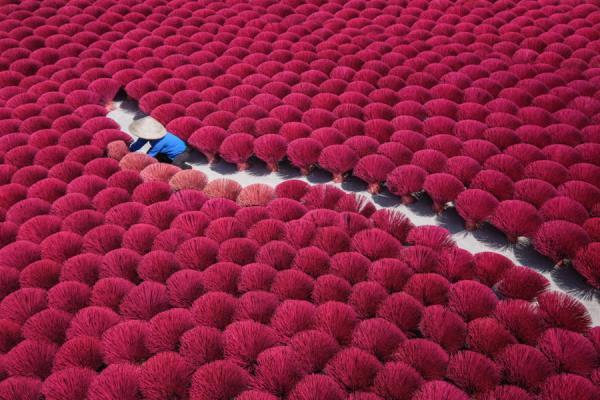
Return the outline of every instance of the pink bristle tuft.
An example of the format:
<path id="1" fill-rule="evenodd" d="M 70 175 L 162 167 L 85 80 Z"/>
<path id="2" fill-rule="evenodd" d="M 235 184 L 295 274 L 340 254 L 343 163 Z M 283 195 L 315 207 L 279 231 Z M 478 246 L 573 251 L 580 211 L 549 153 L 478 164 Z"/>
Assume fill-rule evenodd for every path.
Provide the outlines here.
<path id="1" fill-rule="evenodd" d="M 313 281 L 311 277 L 301 271 L 295 270 L 284 270 L 279 272 L 278 272 L 272 283 L 271 291 L 281 299 L 295 299 L 306 300 L 310 298 L 313 288 Z"/>
<path id="2" fill-rule="evenodd" d="M 29 377 L 16 376 L 12 377 L 8 377 L 0 383 L 0 396 L 1 396 L 7 399 L 24 400 L 41 396 L 41 390 L 42 382 L 38 379 Z"/>
<path id="3" fill-rule="evenodd" d="M 493 388 L 500 383 L 501 375 L 501 370 L 493 361 L 482 355 L 471 351 L 462 351 L 451 356 L 448 366 L 447 377 L 460 388 L 469 393 L 483 393 Z"/>
<path id="4" fill-rule="evenodd" d="M 60 275 L 60 281 L 76 281 L 81 282 L 91 287 L 98 280 L 98 270 L 102 260 L 100 255 L 83 253 L 70 258 L 63 262 L 63 266 Z"/>
<path id="5" fill-rule="evenodd" d="M 395 324 L 405 332 L 416 330 L 417 327 L 422 317 L 423 307 L 419 302 L 412 297 L 404 293 L 396 293 L 387 297 L 379 306 L 377 312 L 377 316 L 385 319 Z"/>
<path id="6" fill-rule="evenodd" d="M 263 206 L 267 204 L 275 198 L 275 191 L 270 186 L 263 184 L 251 184 L 241 190 L 237 197 L 237 203 L 244 207 L 253 206 Z"/>
<path id="7" fill-rule="evenodd" d="M 542 275 L 535 271 L 526 267 L 514 267 L 506 271 L 498 286 L 498 291 L 507 298 L 520 299 L 531 301 L 549 287 L 549 281 Z"/>
<path id="8" fill-rule="evenodd" d="M 169 277 L 180 269 L 179 263 L 172 257 L 172 253 L 166 251 L 156 250 L 151 251 L 145 251 L 139 253 L 144 254 L 139 263 L 137 269 L 138 275 L 144 280 L 165 283 Z"/>
<path id="9" fill-rule="evenodd" d="M 533 242 L 534 247 L 542 254 L 548 257 L 556 263 L 560 263 L 565 259 L 571 259 L 575 258 L 578 250 L 586 246 L 591 241 L 588 235 L 582 228 L 575 224 L 565 221 L 557 220 L 543 223 L 534 235 Z"/>
<path id="10" fill-rule="evenodd" d="M 158 228 L 152 225 L 146 224 L 135 224 L 128 229 L 123 235 L 122 242 L 122 246 L 125 248 L 131 249 L 143 255 L 151 251 L 152 246 L 154 239 L 160 232 Z"/>
<path id="11" fill-rule="evenodd" d="M 477 318 L 489 315 L 494 309 L 498 300 L 495 294 L 487 287 L 475 281 L 469 280 L 464 280 L 454 284 L 450 287 L 448 295 L 448 304 L 451 310 L 455 311 L 467 321 Z"/>
<path id="12" fill-rule="evenodd" d="M 128 364 L 112 364 L 102 371 L 90 384 L 87 396 L 91 400 L 107 400 L 117 398 L 128 399 L 133 399 L 139 395 L 139 368 Z"/>
<path id="13" fill-rule="evenodd" d="M 591 399 L 598 395 L 598 390 L 591 381 L 583 377 L 572 374 L 560 374 L 548 378 L 542 385 L 539 398 L 544 400 L 555 399 L 560 400 L 572 398 L 581 399 Z"/>
<path id="14" fill-rule="evenodd" d="M 194 301 L 204 293 L 204 288 L 202 284 L 202 275 L 199 271 L 195 271 L 186 269 L 174 273 L 168 278 L 166 282 L 170 304 L 175 307 L 190 307 Z"/>
<path id="15" fill-rule="evenodd" d="M 449 158 L 443 170 L 443 172 L 447 173 L 455 177 L 465 185 L 465 186 L 470 185 L 473 180 L 481 171 L 481 165 L 476 161 L 469 157 L 465 156 L 458 156 Z"/>
<path id="16" fill-rule="evenodd" d="M 419 150 L 414 153 L 410 164 L 420 167 L 430 173 L 439 173 L 443 171 L 446 165 L 447 161 L 447 157 L 442 153 L 436 150 L 430 149 L 425 149 L 423 150 Z"/>
<path id="17" fill-rule="evenodd" d="M 352 248 L 356 250 L 367 257 L 372 260 L 377 260 L 383 258 L 392 258 L 398 255 L 400 249 L 398 241 L 394 237 L 382 230 L 375 228 L 374 229 L 364 230 L 357 233 L 352 239 Z"/>
<path id="18" fill-rule="evenodd" d="M 351 292 L 351 286 L 345 279 L 329 274 L 319 276 L 315 282 L 312 293 L 312 300 L 317 304 L 323 304 L 329 301 L 333 301 L 346 302 Z"/>
<path id="19" fill-rule="evenodd" d="M 333 274 L 338 276 L 348 281 L 349 283 L 354 284 L 364 281 L 366 278 L 370 264 L 370 260 L 360 253 L 354 252 L 341 252 L 331 257 L 329 261 L 330 266 L 329 271 Z"/>
<path id="20" fill-rule="evenodd" d="M 213 126 L 205 126 L 192 133 L 188 140 L 191 146 L 205 155 L 209 162 L 214 161 L 216 155 L 219 150 L 219 147 L 227 136 L 226 132 L 221 128 Z"/>
<path id="21" fill-rule="evenodd" d="M 467 333 L 467 326 L 459 316 L 451 311 L 447 310 L 443 306 L 435 305 L 426 308 L 423 314 L 423 317 L 420 323 L 420 330 L 424 335 L 437 343 L 450 353 L 454 353 L 463 347 Z"/>
<path id="22" fill-rule="evenodd" d="M 236 399 L 241 400 L 275 400 L 278 398 L 277 397 L 267 392 L 255 390 L 249 390 L 241 393 Z"/>
<path id="23" fill-rule="evenodd" d="M 395 259 L 381 259 L 372 263 L 369 269 L 368 278 L 379 283 L 389 291 L 392 292 L 400 291 L 413 272 L 406 264 L 399 260 Z"/>
<path id="24" fill-rule="evenodd" d="M 154 356 L 145 362 L 140 368 L 139 385 L 141 393 L 148 399 L 152 399 L 156 400 L 171 397 L 180 397 L 186 395 L 187 389 L 189 385 L 193 369 L 181 356 L 173 352 L 163 352 Z"/>
<path id="25" fill-rule="evenodd" d="M 221 262 L 212 265 L 203 271 L 202 282 L 206 291 L 218 291 L 227 293 L 236 294 L 237 290 L 237 281 L 241 271 L 241 267 L 235 263 L 227 262 Z"/>
<path id="26" fill-rule="evenodd" d="M 41 379 L 47 378 L 51 373 L 53 359 L 58 348 L 55 344 L 43 341 L 31 340 L 24 340 L 11 349 L 3 358 L 4 369 L 12 376 L 22 376 Z"/>
<path id="27" fill-rule="evenodd" d="M 241 296 L 235 315 L 235 320 L 253 320 L 260 323 L 268 323 L 279 303 L 277 296 L 271 293 L 260 291 L 250 291 Z"/>
<path id="28" fill-rule="evenodd" d="M 474 259 L 470 252 L 457 247 L 451 247 L 442 250 L 442 254 L 440 256 L 440 264 L 437 272 L 453 282 L 461 280 L 474 278 L 475 274 Z"/>
<path id="29" fill-rule="evenodd" d="M 504 273 L 508 270 L 513 267 L 513 263 L 507 258 L 499 254 L 491 252 L 482 252 L 474 255 L 475 269 L 478 276 L 481 282 L 487 285 L 492 286 L 501 279 Z"/>
<path id="30" fill-rule="evenodd" d="M 241 272 L 238 283 L 238 290 L 243 293 L 246 292 L 256 290 L 268 291 L 277 272 L 274 268 L 265 264 L 254 263 L 245 265 Z"/>
<path id="31" fill-rule="evenodd" d="M 46 298 L 46 291 L 38 288 L 22 288 L 17 290 L 16 290 L 4 297 L 0 303 L 0 318 L 7 319 L 22 324 L 30 317 L 46 308 L 47 303 Z"/>
<path id="32" fill-rule="evenodd" d="M 556 162 L 548 160 L 538 160 L 530 163 L 525 167 L 524 176 L 528 178 L 540 179 L 549 183 L 554 186 L 558 186 L 568 180 L 568 170 L 560 164 Z"/>
<path id="33" fill-rule="evenodd" d="M 44 382 L 41 391 L 47 400 L 60 400 L 58 399 L 71 400 L 80 399 L 86 396 L 87 391 L 90 384 L 96 375 L 95 371 L 85 368 L 70 368 L 51 374 Z"/>
<path id="34" fill-rule="evenodd" d="M 100 338 L 105 331 L 119 322 L 121 317 L 109 308 L 103 307 L 89 306 L 91 307 L 84 307 L 76 313 L 67 332 L 67 338 L 70 339 L 79 336 L 86 335 Z"/>
<path id="35" fill-rule="evenodd" d="M 267 350 L 260 354 L 257 360 L 256 373 L 256 385 L 260 388 L 276 394 L 283 394 L 287 393 L 294 387 L 295 383 L 301 379 L 303 375 L 303 370 L 299 355 L 291 347 L 285 346 L 278 346 Z"/>
<path id="36" fill-rule="evenodd" d="M 488 192 L 477 189 L 469 189 L 460 193 L 455 200 L 455 204 L 458 214 L 464 219 L 467 230 L 474 230 L 484 222 L 494 211 L 499 204 L 497 199 Z"/>
<path id="37" fill-rule="evenodd" d="M 62 345 L 56 354 L 54 362 L 54 372 L 60 371 L 72 368 L 86 368 L 95 371 L 102 369 L 104 365 L 102 358 L 102 349 L 100 339 L 88 336 L 79 336 L 71 339 Z"/>
<path id="38" fill-rule="evenodd" d="M 201 190 L 205 187 L 208 182 L 208 180 L 205 174 L 199 171 L 195 170 L 182 170 L 177 172 L 170 178 L 169 183 L 172 189 L 177 191 L 184 189 L 194 189 Z"/>
<path id="39" fill-rule="evenodd" d="M 557 196 L 545 202 L 542 206 L 539 211 L 541 218 L 545 221 L 562 220 L 574 223 L 581 226 L 583 223 L 589 216 L 585 208 L 578 202 L 566 196 Z"/>
<path id="40" fill-rule="evenodd" d="M 497 207 L 489 219 L 490 223 L 507 235 L 507 238 L 513 243 L 517 241 L 520 236 L 531 236 L 537 230 L 541 223 L 541 219 L 536 209 L 529 204 L 519 200 L 506 200 L 499 203 Z"/>
<path id="41" fill-rule="evenodd" d="M 68 313 L 74 313 L 83 308 L 86 307 L 89 301 L 90 293 L 89 287 L 83 283 L 71 281 L 68 281 L 57 284 L 48 291 L 48 307 L 70 312 Z"/>
<path id="42" fill-rule="evenodd" d="M 187 331 L 181 336 L 180 343 L 181 343 L 180 352 L 189 364 L 198 367 L 202 365 L 223 358 L 223 352 L 222 335 L 220 331 L 214 328 L 201 326 L 198 326 Z"/>
<path id="43" fill-rule="evenodd" d="M 448 174 L 441 173 L 437 174 L 433 174 L 426 177 L 422 187 L 428 195 L 432 198 L 433 202 L 434 211 L 439 212 L 443 211 L 446 203 L 454 201 L 459 194 L 464 190 L 463 184 L 458 179 Z"/>
<path id="44" fill-rule="evenodd" d="M 347 305 L 333 301 L 322 304 L 318 307 L 315 314 L 315 325 L 317 329 L 329 334 L 336 338 L 341 343 L 348 343 L 351 338 L 352 331 L 357 322 L 357 318 L 353 309 Z"/>
<path id="45" fill-rule="evenodd" d="M 250 239 L 254 240 L 261 245 L 263 245 L 273 240 L 284 240 L 286 233 L 286 225 L 282 221 L 274 219 L 265 218 L 252 225 L 248 230 L 246 236 Z"/>
<path id="46" fill-rule="evenodd" d="M 217 259 L 222 262 L 233 262 L 242 265 L 252 263 L 255 259 L 256 254 L 259 249 L 259 245 L 253 240 L 246 238 L 233 238 L 227 240 L 220 245 L 218 252 Z"/>
<path id="47" fill-rule="evenodd" d="M 366 136 L 353 136 L 345 140 L 343 144 L 348 146 L 354 150 L 359 158 L 362 158 L 368 155 L 373 155 L 377 150 L 379 143 L 376 139 Z"/>
<path id="48" fill-rule="evenodd" d="M 347 145 L 331 145 L 324 148 L 319 157 L 318 162 L 320 166 L 332 173 L 334 182 L 339 182 L 343 181 L 343 175 L 353 169 L 359 159 L 355 151 Z"/>
<path id="49" fill-rule="evenodd" d="M 226 137 L 221 144 L 219 148 L 219 152 L 225 161 L 236 164 L 239 170 L 245 170 L 248 166 L 247 161 L 253 152 L 254 138 L 248 134 L 241 133 L 239 134 L 234 134 Z"/>
<path id="50" fill-rule="evenodd" d="M 71 319 L 71 315 L 63 311 L 52 309 L 47 309 L 39 312 L 28 319 L 23 326 L 23 337 L 26 339 L 46 341 L 61 345 L 65 339 L 65 332 L 69 325 Z M 7 337 L 9 334 L 7 331 Z"/>
<path id="51" fill-rule="evenodd" d="M 356 164 L 353 172 L 355 175 L 369 184 L 369 192 L 375 194 L 379 192 L 379 183 L 384 181 L 388 173 L 390 173 L 394 168 L 394 164 L 385 156 L 374 154 L 373 154 L 362 157 Z"/>
<path id="52" fill-rule="evenodd" d="M 127 153 L 119 162 L 119 164 L 122 169 L 129 169 L 141 172 L 145 167 L 159 162 L 157 160 L 145 154 L 139 153 Z"/>
<path id="53" fill-rule="evenodd" d="M 522 300 L 507 300 L 499 302 L 494 313 L 494 317 L 516 338 L 522 343 L 535 344 L 540 336 L 546 328 L 546 324 L 541 314 L 537 308 L 530 303 Z"/>
<path id="54" fill-rule="evenodd" d="M 243 321 L 230 324 L 225 330 L 223 334 L 225 358 L 242 366 L 245 366 L 256 362 L 256 358 L 262 351 L 274 346 L 278 341 L 278 335 L 272 328 L 253 321 Z"/>
<path id="55" fill-rule="evenodd" d="M 289 198 L 295 200 L 299 200 L 307 191 L 310 185 L 301 180 L 291 179 L 278 184 L 275 188 L 275 192 L 278 198 Z"/>
<path id="56" fill-rule="evenodd" d="M 347 194 L 340 197 L 337 202 L 334 209 L 335 210 L 343 213 L 342 219 L 345 219 L 350 213 L 359 215 L 359 217 L 370 217 L 376 210 L 375 206 L 368 200 L 366 196 L 359 195 L 355 194 Z M 370 225 L 368 222 L 364 225 Z"/>
<path id="57" fill-rule="evenodd" d="M 181 266 L 186 268 L 203 270 L 213 263 L 216 259 L 218 248 L 217 243 L 210 239 L 206 238 L 192 238 L 181 244 L 175 255 Z"/>
<path id="58" fill-rule="evenodd" d="M 504 378 L 506 382 L 520 386 L 525 389 L 534 390 L 542 383 L 547 376 L 551 375 L 552 371 L 552 366 L 543 354 L 538 350 L 532 347 L 521 344 L 508 345 L 496 358 L 498 365 L 504 369 Z"/>
<path id="59" fill-rule="evenodd" d="M 386 184 L 389 191 L 394 194 L 401 197 L 404 204 L 408 204 L 414 202 L 413 194 L 422 191 L 427 172 L 423 169 L 415 165 L 406 165 L 395 168 L 387 177 Z"/>
<path id="60" fill-rule="evenodd" d="M 432 400 L 441 398 L 445 398 L 459 400 L 466 400 L 470 397 L 466 393 L 457 388 L 453 385 L 444 381 L 436 380 L 432 380 L 424 383 L 414 394 L 412 398 L 415 400 Z"/>
<path id="61" fill-rule="evenodd" d="M 104 213 L 116 205 L 124 203 L 130 201 L 130 196 L 126 189 L 112 187 L 108 187 L 97 193 L 92 200 L 92 204 L 96 210 Z"/>
<path id="62" fill-rule="evenodd" d="M 138 224 L 141 220 L 145 207 L 144 205 L 138 202 L 128 202 L 124 203 L 118 204 L 106 211 L 104 222 L 120 226 L 127 229 L 134 225 Z"/>
<path id="63" fill-rule="evenodd" d="M 182 334 L 193 327 L 194 323 L 191 315 L 189 311 L 185 309 L 174 308 L 160 313 L 154 316 L 148 323 L 148 331 L 145 338 L 146 346 L 150 352 L 155 353 L 173 351 L 177 350 L 179 346 L 179 341 Z"/>
<path id="64" fill-rule="evenodd" d="M 348 250 L 352 241 L 347 234 L 340 228 L 336 227 L 322 227 L 317 229 L 312 240 L 311 244 L 326 251 L 331 255 Z M 389 252 L 391 249 L 380 249 L 378 250 Z M 375 244 L 375 249 L 371 248 L 369 249 L 377 252 L 377 247 Z M 393 247 L 391 251 L 396 251 Z M 374 252 L 373 255 L 377 255 Z"/>
<path id="65" fill-rule="evenodd" d="M 382 361 L 388 359 L 393 352 L 406 338 L 400 329 L 393 324 L 381 318 L 374 318 L 360 322 L 353 333 L 352 341 L 352 345 L 357 347 L 372 354 Z"/>
<path id="66" fill-rule="evenodd" d="M 540 311 L 548 324 L 554 327 L 566 329 L 577 332 L 582 333 L 586 332 L 589 328 L 591 323 L 590 316 L 588 312 L 585 308 L 582 303 L 560 292 L 546 292 L 539 295 L 537 299 Z"/>
<path id="67" fill-rule="evenodd" d="M 600 190 L 590 183 L 575 180 L 571 180 L 559 186 L 558 190 L 561 195 L 568 197 L 578 202 L 589 210 L 600 200 Z"/>
<path id="68" fill-rule="evenodd" d="M 287 141 L 282 136 L 274 134 L 267 134 L 256 139 L 254 143 L 254 151 L 257 157 L 266 163 L 268 168 L 272 171 L 277 171 L 278 168 L 277 164 L 286 154 Z"/>
<path id="69" fill-rule="evenodd" d="M 235 200 L 242 189 L 239 183 L 229 179 L 216 179 L 211 181 L 204 187 L 203 191 L 208 197 L 213 198 L 217 198 L 221 197 L 226 199 Z"/>
<path id="70" fill-rule="evenodd" d="M 125 230 L 123 228 L 116 225 L 109 225 L 102 225 L 94 228 L 85 234 L 83 244 L 83 248 L 88 252 L 99 254 L 105 254 L 110 251 L 120 247 Z"/>
<path id="71" fill-rule="evenodd" d="M 600 258 L 600 246 L 596 243 L 590 243 L 579 250 L 573 262 L 574 268 L 582 275 L 583 275 L 587 282 L 594 287 L 600 287 L 600 279 L 597 268 L 595 266 Z"/>
<path id="72" fill-rule="evenodd" d="M 108 364 L 121 363 L 141 363 L 151 355 L 145 343 L 149 329 L 146 322 L 138 321 L 126 321 L 118 324 L 108 329 L 102 337 L 103 357 L 104 361 Z"/>
<path id="73" fill-rule="evenodd" d="M 221 329 L 223 329 L 232 322 L 237 304 L 237 299 L 231 295 L 221 292 L 209 292 L 199 297 L 193 304 L 191 310 L 195 320 L 201 325 L 215 327 Z"/>
<path id="74" fill-rule="evenodd" d="M 325 368 L 325 373 L 338 381 L 346 388 L 353 391 L 357 390 L 366 389 L 372 385 L 376 375 L 382 366 L 376 358 L 368 353 L 356 348 L 349 348 L 341 351 L 334 356 L 329 362 Z"/>
<path id="75" fill-rule="evenodd" d="M 443 304 L 447 303 L 447 295 L 450 284 L 445 278 L 437 274 L 429 273 L 413 274 L 406 282 L 402 290 L 416 299 L 424 305 Z"/>
<path id="76" fill-rule="evenodd" d="M 137 186 L 142 183 L 142 179 L 136 171 L 130 170 L 123 170 L 113 174 L 113 175 L 107 179 L 108 187 L 115 187 L 122 188 L 126 190 L 131 194 Z"/>
<path id="77" fill-rule="evenodd" d="M 468 324 L 468 332 L 466 338 L 466 344 L 473 350 L 486 355 L 493 356 L 507 346 L 516 343 L 515 338 L 494 318 L 479 318 L 472 321 Z"/>
<path id="78" fill-rule="evenodd" d="M 22 288 L 23 287 L 36 287 L 44 289 L 49 289 L 57 283 L 62 266 L 57 262 L 49 260 L 39 260 L 27 265 L 19 274 L 17 270 L 14 270 L 14 274 L 18 275 L 18 280 Z M 11 270 L 6 270 L 6 274 L 13 275 L 13 271 Z M 5 274 L 5 279 L 10 280 Z"/>
<path id="79" fill-rule="evenodd" d="M 184 189 L 173 193 L 170 195 L 169 200 L 171 206 L 180 210 L 180 212 L 194 211 L 198 211 L 202 209 L 202 206 L 210 199 L 202 192 L 197 190 L 191 189 Z"/>
<path id="80" fill-rule="evenodd" d="M 390 362 L 385 364 L 376 376 L 373 391 L 384 397 L 409 398 L 421 385 L 423 380 L 417 371 L 408 365 L 401 362 Z"/>
<path id="81" fill-rule="evenodd" d="M 91 305 L 104 307 L 108 307 L 116 311 L 125 295 L 135 286 L 132 283 L 124 279 L 115 277 L 113 278 L 105 278 L 98 281 L 93 287 L 90 299 Z"/>
<path id="82" fill-rule="evenodd" d="M 449 359 L 448 355 L 440 346 L 433 342 L 425 339 L 412 339 L 402 342 L 393 355 L 394 360 L 402 362 L 410 366 L 419 372 L 425 379 L 442 379 L 446 374 L 446 370 Z"/>
<path id="83" fill-rule="evenodd" d="M 45 167 L 37 165 L 32 165 L 20 169 L 11 173 L 12 177 L 12 183 L 20 184 L 26 186 L 30 186 L 39 181 L 44 179 L 48 177 L 48 169 Z M 15 167 L 8 165 L 4 166 L 10 169 Z M 10 176 L 6 177 L 10 180 Z M 4 182 L 9 184 L 9 181 Z"/>
<path id="84" fill-rule="evenodd" d="M 446 229 L 432 225 L 422 225 L 424 226 L 414 227 L 409 231 L 406 239 L 407 243 L 412 245 L 425 246 L 435 250 L 446 250 L 456 246 L 450 235 L 450 234 Z"/>
<path id="85" fill-rule="evenodd" d="M 309 209 L 322 208 L 334 209 L 335 206 L 340 199 L 344 194 L 343 190 L 330 185 L 320 184 L 322 185 L 317 185 L 311 186 L 305 195 L 299 200 L 303 205 Z"/>
<path id="86" fill-rule="evenodd" d="M 595 350 L 593 344 L 586 338 L 580 334 L 560 329 L 552 328 L 545 331 L 540 338 L 537 346 L 553 365 L 555 370 L 559 373 L 572 373 L 584 376 L 589 376 L 593 369 L 596 362 Z"/>
<path id="87" fill-rule="evenodd" d="M 236 396 L 248 388 L 251 379 L 247 372 L 243 369 L 231 362 L 226 360 L 218 360 L 200 367 L 193 375 L 190 391 L 191 398 L 197 400 L 219 399 L 232 398 Z"/>
<path id="88" fill-rule="evenodd" d="M 346 397 L 345 393 L 338 383 L 327 376 L 317 374 L 305 376 L 294 388 L 289 395 L 290 400 L 341 400 Z"/>
<path id="89" fill-rule="evenodd" d="M 323 149 L 322 144 L 316 140 L 311 138 L 298 138 L 290 142 L 287 148 L 287 156 L 292 164 L 300 169 L 303 175 L 308 175 L 312 168 L 318 162 L 320 153 Z"/>
<path id="90" fill-rule="evenodd" d="M 120 306 L 120 311 L 122 315 L 144 320 L 148 320 L 157 314 L 169 308 L 169 301 L 167 292 L 167 288 L 163 285 L 155 282 L 149 282 L 147 281 L 133 288 L 124 298 Z"/>
<path id="91" fill-rule="evenodd" d="M 349 304 L 353 307 L 359 316 L 363 318 L 370 317 L 374 317 L 379 306 L 387 297 L 387 293 L 383 287 L 377 283 L 373 282 L 361 282 L 354 286 L 348 300 Z"/>

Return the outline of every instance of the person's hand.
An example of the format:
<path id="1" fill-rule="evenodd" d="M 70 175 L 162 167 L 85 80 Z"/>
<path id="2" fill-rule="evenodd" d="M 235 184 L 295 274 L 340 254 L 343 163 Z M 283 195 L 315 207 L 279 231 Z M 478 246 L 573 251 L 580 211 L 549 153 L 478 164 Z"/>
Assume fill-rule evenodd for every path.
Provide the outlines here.
<path id="1" fill-rule="evenodd" d="M 116 110 L 116 105 L 114 101 L 110 101 L 106 103 L 104 105 L 108 113 L 109 112 Z"/>

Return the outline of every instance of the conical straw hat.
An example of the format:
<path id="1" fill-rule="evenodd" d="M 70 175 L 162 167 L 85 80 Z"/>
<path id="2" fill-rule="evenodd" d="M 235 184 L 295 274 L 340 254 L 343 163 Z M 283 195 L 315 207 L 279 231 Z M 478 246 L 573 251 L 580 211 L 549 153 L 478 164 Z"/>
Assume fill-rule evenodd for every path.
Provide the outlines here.
<path id="1" fill-rule="evenodd" d="M 130 133 L 138 137 L 143 139 L 152 140 L 159 139 L 165 136 L 167 132 L 166 128 L 158 121 L 152 117 L 148 116 L 136 120 L 129 125 L 129 129 Z"/>

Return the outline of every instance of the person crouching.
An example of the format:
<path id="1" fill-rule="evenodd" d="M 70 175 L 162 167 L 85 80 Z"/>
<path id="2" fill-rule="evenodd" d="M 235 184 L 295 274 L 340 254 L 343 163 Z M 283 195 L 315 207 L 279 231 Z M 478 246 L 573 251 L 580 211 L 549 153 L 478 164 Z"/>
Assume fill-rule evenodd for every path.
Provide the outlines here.
<path id="1" fill-rule="evenodd" d="M 129 132 L 138 138 L 129 146 L 129 150 L 133 152 L 140 150 L 146 143 L 151 144 L 147 154 L 157 159 L 158 161 L 175 165 L 183 169 L 190 169 L 191 167 L 188 163 L 191 154 L 185 142 L 170 132 L 158 121 L 152 117 L 148 116 L 135 120 L 129 125 Z"/>

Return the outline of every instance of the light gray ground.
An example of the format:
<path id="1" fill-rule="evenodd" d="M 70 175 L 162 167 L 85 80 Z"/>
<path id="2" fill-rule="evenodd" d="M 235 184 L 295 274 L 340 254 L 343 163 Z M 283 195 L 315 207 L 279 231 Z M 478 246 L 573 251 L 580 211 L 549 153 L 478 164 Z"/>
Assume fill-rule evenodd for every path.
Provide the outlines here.
<path id="1" fill-rule="evenodd" d="M 353 176 L 341 184 L 333 184 L 330 173 L 320 170 L 315 170 L 308 176 L 302 176 L 297 169 L 286 163 L 280 163 L 280 172 L 272 173 L 267 170 L 262 162 L 256 160 L 247 171 L 237 171 L 236 166 L 220 161 L 209 165 L 204 156 L 195 153 L 192 167 L 206 174 L 209 180 L 226 177 L 235 180 L 243 186 L 255 183 L 262 183 L 274 186 L 288 179 L 299 179 L 313 184 L 328 183 L 347 191 L 366 196 L 379 208 L 391 208 L 401 211 L 416 225 L 435 225 L 443 227 L 449 231 L 458 246 L 469 251 L 473 254 L 486 251 L 492 251 L 504 255 L 516 264 L 530 267 L 544 275 L 551 283 L 551 288 L 568 293 L 583 302 L 591 314 L 594 326 L 600 325 L 600 291 L 592 288 L 571 268 L 554 268 L 551 261 L 538 253 L 530 246 L 526 244 L 511 245 L 503 234 L 487 224 L 474 232 L 466 231 L 462 220 L 453 208 L 448 209 L 441 215 L 437 215 L 432 211 L 430 199 L 426 196 L 409 206 L 401 204 L 400 199 L 386 191 L 374 196 L 366 192 L 366 184 Z M 139 110 L 135 104 L 118 102 L 117 109 L 109 113 L 108 117 L 116 121 L 125 132 L 129 133 L 127 128 Z"/>

